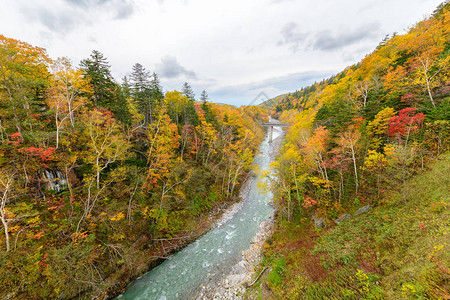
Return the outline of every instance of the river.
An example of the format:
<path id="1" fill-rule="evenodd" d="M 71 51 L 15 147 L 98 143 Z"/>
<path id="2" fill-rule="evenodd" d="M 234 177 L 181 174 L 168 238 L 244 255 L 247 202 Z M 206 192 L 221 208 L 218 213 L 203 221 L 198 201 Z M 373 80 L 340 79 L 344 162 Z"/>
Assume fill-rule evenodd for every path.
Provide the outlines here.
<path id="1" fill-rule="evenodd" d="M 260 229 L 259 225 L 271 215 L 274 209 L 270 204 L 272 192 L 263 193 L 257 184 L 269 180 L 259 175 L 249 179 L 241 192 L 243 199 L 237 209 L 226 219 L 219 222 L 217 226 L 191 244 L 176 253 L 160 265 L 142 276 L 130 284 L 125 291 L 118 299 L 145 299 L 156 300 L 193 299 L 198 293 L 202 285 L 212 281 L 229 272 L 234 263 L 240 259 L 242 252 L 250 247 L 250 242 Z M 268 170 L 273 157 L 273 147 L 267 135 L 259 149 L 259 154 L 255 156 L 254 165 L 260 175 L 263 170 Z M 281 129 L 274 128 L 273 137 L 276 138 L 281 135 Z"/>

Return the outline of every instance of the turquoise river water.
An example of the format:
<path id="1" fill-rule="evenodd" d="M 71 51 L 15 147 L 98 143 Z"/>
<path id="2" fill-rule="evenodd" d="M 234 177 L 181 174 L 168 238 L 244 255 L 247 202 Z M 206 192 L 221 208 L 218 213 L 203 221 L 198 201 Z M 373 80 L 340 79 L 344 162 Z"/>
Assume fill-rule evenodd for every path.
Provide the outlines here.
<path id="1" fill-rule="evenodd" d="M 229 272 L 234 263 L 241 257 L 241 252 L 250 247 L 250 242 L 259 230 L 259 225 L 271 215 L 274 209 L 269 203 L 272 197 L 271 192 L 263 193 L 258 189 L 258 183 L 265 182 L 268 178 L 254 176 L 249 182 L 239 209 L 232 216 L 220 223 L 214 228 L 191 244 L 176 253 L 160 265 L 142 276 L 130 284 L 124 293 L 116 299 L 140 299 L 161 300 L 184 299 L 194 299 L 200 288 L 204 284 L 212 282 L 220 276 Z M 256 155 L 253 163 L 258 171 L 268 170 L 273 157 L 272 153 L 274 149 L 267 136 L 259 147 L 260 154 Z M 278 137 L 281 133 L 281 129 L 274 128 L 273 137 Z"/>

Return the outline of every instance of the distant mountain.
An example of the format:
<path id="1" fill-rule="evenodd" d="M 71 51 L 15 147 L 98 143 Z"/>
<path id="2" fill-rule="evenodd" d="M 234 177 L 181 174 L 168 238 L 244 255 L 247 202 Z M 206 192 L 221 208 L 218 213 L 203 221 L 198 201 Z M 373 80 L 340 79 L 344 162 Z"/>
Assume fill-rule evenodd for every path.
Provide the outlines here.
<path id="1" fill-rule="evenodd" d="M 267 100 L 259 104 L 258 106 L 273 108 L 279 103 L 283 101 L 284 99 L 290 95 L 290 93 L 286 93 Z"/>

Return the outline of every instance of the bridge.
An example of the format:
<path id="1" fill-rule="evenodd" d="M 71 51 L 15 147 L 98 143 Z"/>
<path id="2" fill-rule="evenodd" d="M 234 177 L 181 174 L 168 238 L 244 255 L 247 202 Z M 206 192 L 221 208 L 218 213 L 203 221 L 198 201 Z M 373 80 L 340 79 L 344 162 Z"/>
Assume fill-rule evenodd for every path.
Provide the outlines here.
<path id="1" fill-rule="evenodd" d="M 266 127 L 270 127 L 269 139 L 269 143 L 271 143 L 273 139 L 273 127 L 288 127 L 292 126 L 289 124 L 285 124 L 277 122 L 270 122 L 268 123 L 261 123 L 259 124 Z"/>

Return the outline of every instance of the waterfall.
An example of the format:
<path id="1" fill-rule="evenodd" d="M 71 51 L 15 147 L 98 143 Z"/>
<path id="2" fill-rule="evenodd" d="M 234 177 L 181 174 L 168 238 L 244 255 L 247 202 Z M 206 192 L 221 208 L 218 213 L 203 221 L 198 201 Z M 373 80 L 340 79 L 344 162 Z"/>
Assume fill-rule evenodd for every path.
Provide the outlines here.
<path id="1" fill-rule="evenodd" d="M 58 193 L 66 189 L 68 185 L 67 179 L 66 178 L 64 174 L 59 170 L 54 170 L 46 169 L 45 171 L 44 169 L 42 176 L 45 181 L 46 181 L 47 189 L 50 190 L 56 191 Z"/>

